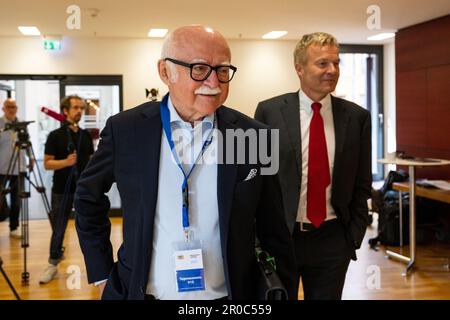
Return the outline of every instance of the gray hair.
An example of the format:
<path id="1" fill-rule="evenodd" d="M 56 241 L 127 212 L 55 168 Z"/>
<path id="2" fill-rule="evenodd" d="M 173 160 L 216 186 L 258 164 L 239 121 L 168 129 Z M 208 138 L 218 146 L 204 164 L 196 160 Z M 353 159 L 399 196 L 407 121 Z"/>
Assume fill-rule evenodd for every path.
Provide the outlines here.
<path id="1" fill-rule="evenodd" d="M 175 37 L 173 32 L 171 32 L 166 38 L 164 41 L 161 52 L 161 59 L 163 60 L 166 58 L 170 58 L 168 57 L 174 58 Z M 169 80 L 173 83 L 175 83 L 178 79 L 178 72 L 174 64 L 169 62 L 170 63 L 166 63 L 166 65 L 170 71 L 170 75 Z"/>
<path id="2" fill-rule="evenodd" d="M 174 40 L 174 36 L 172 31 L 166 38 L 164 41 L 161 52 L 161 59 L 164 59 L 172 56 L 173 54 Z"/>
<path id="3" fill-rule="evenodd" d="M 336 38 L 332 35 L 327 33 L 321 32 L 317 32 L 313 33 L 304 35 L 301 39 L 297 44 L 294 51 L 294 65 L 299 64 L 304 65 L 306 61 L 306 51 L 309 46 L 313 44 L 317 44 L 321 46 L 331 45 L 339 48 L 339 45 Z"/>

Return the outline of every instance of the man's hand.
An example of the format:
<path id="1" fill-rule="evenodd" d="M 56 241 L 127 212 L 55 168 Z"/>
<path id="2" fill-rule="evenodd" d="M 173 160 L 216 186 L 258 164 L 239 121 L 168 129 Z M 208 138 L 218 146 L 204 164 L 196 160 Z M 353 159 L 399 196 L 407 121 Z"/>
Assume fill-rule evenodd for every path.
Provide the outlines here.
<path id="1" fill-rule="evenodd" d="M 97 286 L 99 290 L 99 299 L 101 299 L 104 289 L 106 285 L 107 281 L 106 281 L 102 283 L 101 283 L 98 285 Z"/>
<path id="2" fill-rule="evenodd" d="M 70 167 L 76 164 L 77 160 L 77 157 L 76 152 L 73 152 L 71 155 L 70 153 L 66 159 L 66 163 L 68 167 Z"/>

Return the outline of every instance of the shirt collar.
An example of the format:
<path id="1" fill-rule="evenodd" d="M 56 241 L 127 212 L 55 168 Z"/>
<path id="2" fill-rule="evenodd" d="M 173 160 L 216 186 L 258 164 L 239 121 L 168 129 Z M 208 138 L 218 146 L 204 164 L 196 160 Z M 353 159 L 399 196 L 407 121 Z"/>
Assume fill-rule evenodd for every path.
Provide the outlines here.
<path id="1" fill-rule="evenodd" d="M 316 101 L 311 100 L 300 88 L 299 93 L 300 110 L 304 110 L 309 114 L 313 113 L 312 112 L 311 104 Z M 331 109 L 331 95 L 327 94 L 321 101 L 317 101 L 322 105 L 321 111 L 327 111 L 330 107 Z"/>
<path id="2" fill-rule="evenodd" d="M 185 121 L 180 117 L 171 100 L 170 96 L 169 94 L 168 102 L 168 106 L 170 113 L 170 121 L 171 125 L 175 124 L 175 125 L 192 129 L 194 129 L 196 128 L 198 124 L 197 124 L 192 128 L 191 124 L 190 123 Z M 214 113 L 211 113 L 203 118 L 203 119 L 200 123 L 208 128 L 212 128 L 213 127 L 214 119 Z"/>

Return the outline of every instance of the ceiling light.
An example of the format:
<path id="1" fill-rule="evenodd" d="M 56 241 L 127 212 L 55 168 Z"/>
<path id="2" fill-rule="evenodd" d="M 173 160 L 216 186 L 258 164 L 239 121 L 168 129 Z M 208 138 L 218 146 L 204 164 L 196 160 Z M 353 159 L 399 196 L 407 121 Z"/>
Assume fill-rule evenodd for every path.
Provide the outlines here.
<path id="1" fill-rule="evenodd" d="M 289 32 L 285 31 L 272 31 L 268 33 L 267 33 L 262 36 L 263 39 L 276 39 L 281 37 L 287 34 Z"/>
<path id="2" fill-rule="evenodd" d="M 389 39 L 395 37 L 395 33 L 381 33 L 376 35 L 368 37 L 367 40 L 372 41 L 376 41 Z"/>
<path id="3" fill-rule="evenodd" d="M 37 27 L 33 26 L 19 26 L 18 28 L 20 32 L 24 35 L 31 36 L 38 36 L 41 34 Z"/>
<path id="4" fill-rule="evenodd" d="M 169 29 L 150 29 L 149 34 L 148 32 L 148 37 L 163 38 L 167 34 L 168 30 Z"/>

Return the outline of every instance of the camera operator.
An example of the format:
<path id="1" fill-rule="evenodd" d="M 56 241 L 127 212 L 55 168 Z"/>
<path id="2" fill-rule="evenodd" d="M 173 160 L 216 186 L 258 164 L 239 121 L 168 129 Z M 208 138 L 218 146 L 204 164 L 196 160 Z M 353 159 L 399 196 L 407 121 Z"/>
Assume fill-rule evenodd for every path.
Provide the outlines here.
<path id="1" fill-rule="evenodd" d="M 63 240 L 69 217 L 71 211 L 73 206 L 73 197 L 77 180 L 82 171 L 85 167 L 94 151 L 91 137 L 87 131 L 80 128 L 78 124 L 82 116 L 85 109 L 85 102 L 78 96 L 73 95 L 62 98 L 61 105 L 61 110 L 66 116 L 66 121 L 62 127 L 51 132 L 48 137 L 45 147 L 44 166 L 46 170 L 54 170 L 52 191 L 51 208 L 51 213 L 53 224 L 53 230 L 50 245 L 50 249 L 49 264 L 40 277 L 40 284 L 49 283 L 57 275 L 57 265 L 63 258 Z"/>
<path id="2" fill-rule="evenodd" d="M 9 182 L 10 190 L 10 208 L 8 209 L 6 199 L 6 195 L 0 193 L 0 221 L 5 220 L 9 216 L 10 237 L 20 239 L 21 237 L 21 233 L 19 227 L 20 200 L 18 194 L 18 176 L 20 171 L 21 173 L 25 171 L 25 167 L 18 168 L 17 163 L 14 163 L 14 167 L 9 168 L 12 158 L 16 142 L 18 138 L 16 130 L 7 130 L 6 125 L 18 122 L 17 113 L 18 108 L 15 100 L 10 98 L 9 98 L 4 101 L 2 109 L 4 113 L 4 116 L 0 118 L 0 191 L 2 191 L 4 186 Z M 25 165 L 25 156 L 24 152 L 20 151 L 20 163 Z M 30 170 L 32 170 L 33 162 L 35 161 L 30 158 Z"/>

